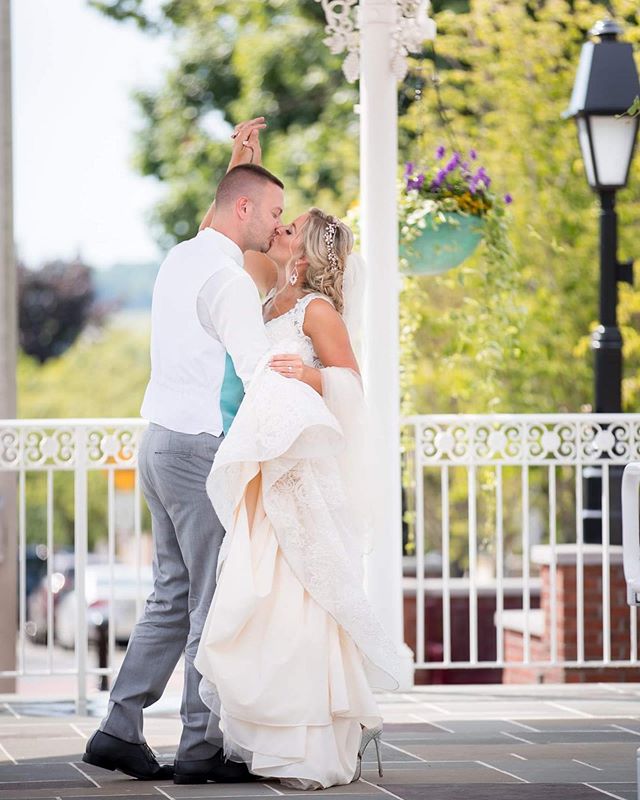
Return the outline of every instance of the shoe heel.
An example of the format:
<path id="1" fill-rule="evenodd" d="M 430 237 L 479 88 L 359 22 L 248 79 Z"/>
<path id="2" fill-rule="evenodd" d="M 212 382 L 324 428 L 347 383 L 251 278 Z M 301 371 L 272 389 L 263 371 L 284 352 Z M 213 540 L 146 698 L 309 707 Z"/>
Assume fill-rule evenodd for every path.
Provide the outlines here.
<path id="1" fill-rule="evenodd" d="M 381 758 L 380 747 L 382 728 L 379 726 L 375 728 L 363 728 L 361 743 L 358 753 L 358 759 L 356 771 L 353 781 L 357 780 L 361 777 L 362 759 L 364 754 L 369 744 L 373 741 L 375 745 L 378 770 L 379 777 L 383 777 L 382 759 Z"/>
<path id="2" fill-rule="evenodd" d="M 377 760 L 379 777 L 383 778 L 383 773 L 382 762 L 379 745 L 380 743 L 380 734 L 376 735 L 378 736 L 373 737 L 373 741 L 375 745 Z"/>
<path id="3" fill-rule="evenodd" d="M 112 763 L 110 760 L 106 759 L 94 754 L 90 753 L 84 753 L 82 757 L 82 761 L 84 762 L 100 768 L 112 771 L 115 771 L 116 767 Z"/>

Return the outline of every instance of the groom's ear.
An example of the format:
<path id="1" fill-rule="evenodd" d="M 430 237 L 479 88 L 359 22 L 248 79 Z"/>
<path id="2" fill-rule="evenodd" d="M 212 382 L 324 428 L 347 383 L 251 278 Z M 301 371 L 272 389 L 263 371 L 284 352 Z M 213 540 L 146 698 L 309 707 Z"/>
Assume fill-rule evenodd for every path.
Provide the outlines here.
<path id="1" fill-rule="evenodd" d="M 236 201 L 235 206 L 236 213 L 241 220 L 246 220 L 250 212 L 251 206 L 251 201 L 248 197 L 244 196 L 239 196 Z"/>

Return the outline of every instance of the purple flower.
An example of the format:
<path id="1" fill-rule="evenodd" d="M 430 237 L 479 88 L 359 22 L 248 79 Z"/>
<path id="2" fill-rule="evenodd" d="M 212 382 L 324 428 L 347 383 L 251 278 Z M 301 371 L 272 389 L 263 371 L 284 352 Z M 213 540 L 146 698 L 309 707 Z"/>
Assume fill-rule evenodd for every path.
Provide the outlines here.
<path id="1" fill-rule="evenodd" d="M 477 186 L 478 182 L 475 176 L 470 180 L 469 185 L 469 189 L 472 194 L 475 194 L 477 190 Z"/>
<path id="2" fill-rule="evenodd" d="M 511 194 L 509 193 L 508 193 L 504 195 L 504 200 L 505 204 L 509 205 L 510 204 L 513 202 L 513 198 Z"/>
<path id="3" fill-rule="evenodd" d="M 406 162 L 405 167 L 404 176 L 405 178 L 413 174 L 414 168 L 414 163 L 409 161 L 410 162 Z"/>
<path id="4" fill-rule="evenodd" d="M 446 177 L 447 173 L 445 169 L 440 169 L 431 184 L 431 189 L 440 189 Z"/>
<path id="5" fill-rule="evenodd" d="M 461 159 L 459 153 L 455 152 L 454 154 L 447 164 L 445 168 L 447 173 L 449 173 L 455 170 L 459 164 Z"/>
<path id="6" fill-rule="evenodd" d="M 436 153 L 436 158 L 439 160 L 443 158 L 446 152 L 446 150 L 444 146 L 441 145 L 437 148 Z"/>
<path id="7" fill-rule="evenodd" d="M 491 181 L 484 167 L 482 165 L 473 177 L 477 184 L 482 183 L 486 188 L 490 188 Z"/>
<path id="8" fill-rule="evenodd" d="M 477 152 L 475 149 L 471 149 L 469 153 L 470 157 L 472 160 L 476 160 L 477 158 Z"/>
<path id="9" fill-rule="evenodd" d="M 421 188 L 424 183 L 425 179 L 425 175 L 421 173 L 416 179 L 410 178 L 407 182 L 407 190 L 417 190 L 421 189 Z"/>

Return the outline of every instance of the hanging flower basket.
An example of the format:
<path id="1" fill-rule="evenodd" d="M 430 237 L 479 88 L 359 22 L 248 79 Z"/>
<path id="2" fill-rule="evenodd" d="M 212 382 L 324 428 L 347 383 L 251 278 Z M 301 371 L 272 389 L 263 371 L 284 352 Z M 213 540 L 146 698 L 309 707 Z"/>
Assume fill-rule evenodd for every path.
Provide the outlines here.
<path id="1" fill-rule="evenodd" d="M 425 226 L 411 242 L 401 244 L 400 253 L 406 260 L 405 271 L 411 274 L 439 274 L 458 266 L 473 254 L 484 235 L 484 220 L 480 217 L 459 212 L 447 212 L 441 214 L 437 222 L 432 215 L 425 215 Z"/>
<path id="2" fill-rule="evenodd" d="M 511 196 L 506 194 L 501 202 L 490 190 L 491 180 L 483 166 L 476 168 L 477 154 L 472 148 L 466 159 L 458 151 L 445 163 L 445 148 L 441 145 L 436 152 L 436 159 L 428 169 L 416 170 L 413 163 L 407 163 L 404 176 L 405 182 L 399 197 L 400 249 L 403 270 L 410 274 L 438 274 L 458 266 L 471 256 L 487 232 L 487 223 L 500 207 L 511 202 Z"/>

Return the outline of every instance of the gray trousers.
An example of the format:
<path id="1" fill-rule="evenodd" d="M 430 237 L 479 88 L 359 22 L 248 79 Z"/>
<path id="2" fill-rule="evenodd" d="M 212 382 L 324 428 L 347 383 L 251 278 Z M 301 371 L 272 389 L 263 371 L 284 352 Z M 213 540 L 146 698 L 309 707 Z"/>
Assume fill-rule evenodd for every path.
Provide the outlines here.
<path id="1" fill-rule="evenodd" d="M 181 707 L 183 730 L 177 754 L 179 760 L 198 760 L 212 757 L 219 748 L 205 738 L 210 712 L 199 697 L 198 688 L 201 677 L 193 664 L 206 617 L 214 594 L 218 555 L 224 532 L 206 493 L 205 483 L 222 438 L 205 433 L 192 435 L 170 431 L 152 423 L 142 437 L 139 458 L 141 485 L 152 516 L 154 588 L 146 603 L 143 615 L 133 631 L 120 671 L 111 691 L 108 712 L 100 727 L 105 732 L 132 743 L 143 743 L 143 710 L 160 698 L 181 655 L 185 655 L 184 686 Z"/>

